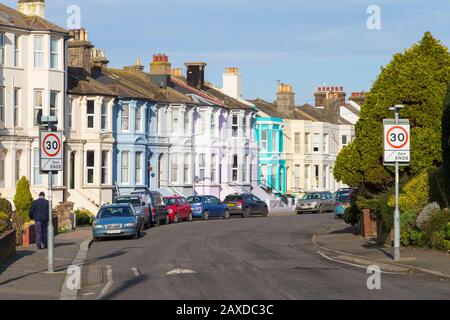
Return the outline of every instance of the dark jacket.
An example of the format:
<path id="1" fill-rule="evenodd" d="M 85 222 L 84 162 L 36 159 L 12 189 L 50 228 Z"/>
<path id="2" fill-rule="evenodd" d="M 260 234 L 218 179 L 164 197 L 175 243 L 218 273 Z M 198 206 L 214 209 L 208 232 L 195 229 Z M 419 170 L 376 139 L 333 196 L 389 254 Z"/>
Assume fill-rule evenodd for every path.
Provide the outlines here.
<path id="1" fill-rule="evenodd" d="M 35 200 L 30 208 L 29 215 L 30 219 L 34 220 L 35 221 L 48 222 L 49 220 L 49 201 L 45 199 L 39 199 Z"/>

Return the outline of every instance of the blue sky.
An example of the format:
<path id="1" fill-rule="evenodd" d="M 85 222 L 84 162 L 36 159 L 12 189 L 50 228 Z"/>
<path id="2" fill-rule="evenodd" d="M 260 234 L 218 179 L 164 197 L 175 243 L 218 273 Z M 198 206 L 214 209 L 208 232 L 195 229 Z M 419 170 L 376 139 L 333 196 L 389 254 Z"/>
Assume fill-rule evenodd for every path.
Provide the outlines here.
<path id="1" fill-rule="evenodd" d="M 91 40 L 97 48 L 105 49 L 113 67 L 133 64 L 138 56 L 147 67 L 154 53 L 167 53 L 174 67 L 182 67 L 186 61 L 207 61 L 207 79 L 221 86 L 222 73 L 226 67 L 238 66 L 242 77 L 242 91 L 245 98 L 260 97 L 270 101 L 274 100 L 277 88 L 277 79 L 293 85 L 298 103 L 312 102 L 316 86 L 323 84 L 345 86 L 347 92 L 369 90 L 380 71 L 380 67 L 388 63 L 394 53 L 403 51 L 419 40 L 425 31 L 430 31 L 446 45 L 450 47 L 450 20 L 446 13 L 450 12 L 450 1 L 446 0 L 266 0 L 126 0 L 47 0 L 47 19 L 65 27 L 68 16 L 66 10 L 69 5 L 77 5 L 81 8 L 82 26 L 89 30 Z M 381 10 L 382 30 L 368 30 L 366 26 L 368 16 L 366 12 L 368 5 L 378 5 Z M 17 1 L 3 0 L 4 4 L 15 7 Z"/>

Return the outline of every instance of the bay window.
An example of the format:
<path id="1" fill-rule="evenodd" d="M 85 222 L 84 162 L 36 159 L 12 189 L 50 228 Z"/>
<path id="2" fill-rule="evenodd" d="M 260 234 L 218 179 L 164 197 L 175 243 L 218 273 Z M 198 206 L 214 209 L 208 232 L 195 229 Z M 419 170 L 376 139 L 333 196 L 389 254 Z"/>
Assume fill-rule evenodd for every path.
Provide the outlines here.
<path id="1" fill-rule="evenodd" d="M 141 184 L 142 182 L 142 165 L 143 153 L 141 152 L 136 152 L 135 159 L 135 183 L 137 184 Z"/>
<path id="2" fill-rule="evenodd" d="M 50 41 L 50 68 L 55 69 L 59 68 L 58 59 L 59 61 L 58 46 L 59 41 L 57 38 L 53 38 L 53 36 Z"/>
<path id="3" fill-rule="evenodd" d="M 35 36 L 34 39 L 34 67 L 36 68 L 40 68 L 44 66 L 44 55 L 43 36 Z"/>
<path id="4" fill-rule="evenodd" d="M 109 183 L 108 174 L 109 151 L 102 151 L 102 158 L 101 177 L 101 183 L 103 184 L 107 184 Z"/>
<path id="5" fill-rule="evenodd" d="M 136 107 L 135 122 L 135 129 L 137 132 L 141 132 L 142 128 L 142 106 L 138 106 Z"/>
<path id="6" fill-rule="evenodd" d="M 95 169 L 95 152 L 93 151 L 87 151 L 86 154 L 86 183 L 88 184 L 92 184 L 94 183 Z"/>
<path id="7" fill-rule="evenodd" d="M 125 151 L 121 153 L 121 179 L 122 183 L 128 183 L 129 181 L 129 152 Z"/>
<path id="8" fill-rule="evenodd" d="M 177 153 L 173 153 L 171 156 L 171 181 L 172 183 L 176 183 L 178 182 L 179 164 L 179 157 Z"/>
<path id="9" fill-rule="evenodd" d="M 128 131 L 129 129 L 129 125 L 130 119 L 129 114 L 130 116 L 130 107 L 128 104 L 124 104 L 122 107 L 121 114 L 121 130 L 124 131 Z"/>
<path id="10" fill-rule="evenodd" d="M 95 102 L 92 100 L 88 100 L 87 103 L 87 109 L 86 113 L 87 121 L 87 128 L 89 129 L 93 129 L 95 125 Z"/>
<path id="11" fill-rule="evenodd" d="M 34 124 L 35 126 L 39 126 L 41 124 L 43 112 L 43 91 L 41 90 L 35 90 L 34 93 Z"/>
<path id="12" fill-rule="evenodd" d="M 52 91 L 51 90 L 50 97 L 50 116 L 57 116 L 58 114 L 58 92 Z"/>

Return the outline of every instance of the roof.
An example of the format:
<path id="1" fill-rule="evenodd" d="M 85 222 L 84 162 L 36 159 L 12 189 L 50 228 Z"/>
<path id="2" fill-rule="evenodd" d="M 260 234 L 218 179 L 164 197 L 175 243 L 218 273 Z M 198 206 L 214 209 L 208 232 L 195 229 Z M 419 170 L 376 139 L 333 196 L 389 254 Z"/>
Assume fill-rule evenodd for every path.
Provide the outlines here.
<path id="1" fill-rule="evenodd" d="M 118 96 L 124 98 L 129 98 L 151 100 L 158 102 L 169 103 L 192 103 L 191 99 L 169 88 L 161 88 L 151 82 L 147 74 L 141 71 L 130 68 L 119 69 L 103 68 L 99 74 L 94 79 L 106 86 Z"/>
<path id="2" fill-rule="evenodd" d="M 47 31 L 68 34 L 68 31 L 38 16 L 28 16 L 21 13 L 14 9 L 7 6 L 3 4 L 0 4 L 0 26 L 5 26 L 19 28 L 31 31 Z"/>
<path id="3" fill-rule="evenodd" d="M 237 109 L 252 110 L 254 109 L 250 106 L 243 103 L 238 100 L 231 97 L 223 93 L 212 86 L 209 85 L 205 83 L 204 87 L 204 91 L 205 91 L 209 94 L 223 101 L 228 108 L 233 109 Z"/>
<path id="4" fill-rule="evenodd" d="M 286 114 L 279 111 L 275 103 L 270 103 L 259 98 L 255 100 L 248 100 L 256 105 L 257 109 L 271 117 L 294 120 L 302 120 L 316 122 L 332 123 L 337 124 L 351 125 L 351 123 L 343 118 L 339 117 L 338 123 L 328 117 L 324 112 L 323 108 L 317 108 L 309 104 L 305 104 L 301 106 L 295 106 L 291 114 Z"/>
<path id="5" fill-rule="evenodd" d="M 68 90 L 69 94 L 82 95 L 88 95 L 111 96 L 116 96 L 115 92 L 107 86 L 96 80 L 87 75 L 83 75 L 83 72 L 78 68 L 72 67 L 68 67 Z"/>

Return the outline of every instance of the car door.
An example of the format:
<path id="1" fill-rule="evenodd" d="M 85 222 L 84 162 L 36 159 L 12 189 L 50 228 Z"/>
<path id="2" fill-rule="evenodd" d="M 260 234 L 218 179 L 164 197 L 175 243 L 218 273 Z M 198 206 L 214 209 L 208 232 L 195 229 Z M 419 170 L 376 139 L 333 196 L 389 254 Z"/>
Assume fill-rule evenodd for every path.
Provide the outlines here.
<path id="1" fill-rule="evenodd" d="M 217 216 L 223 217 L 225 213 L 225 206 L 218 198 L 214 197 L 212 197 L 213 201 L 213 204 L 215 208 L 216 213 L 216 217 Z"/>
<path id="2" fill-rule="evenodd" d="M 167 215 L 167 211 L 164 200 L 161 194 L 157 193 L 154 193 L 154 198 L 155 202 L 156 210 L 158 214 L 159 218 L 160 221 L 164 221 L 166 219 Z"/>
<path id="3" fill-rule="evenodd" d="M 263 214 L 265 210 L 265 204 L 262 200 L 255 196 L 252 196 L 252 199 L 255 204 L 257 213 L 259 214 Z"/>
<path id="4" fill-rule="evenodd" d="M 218 213 L 217 202 L 214 197 L 210 196 L 207 197 L 210 208 L 210 215 L 216 217 L 218 216 Z"/>
<path id="5" fill-rule="evenodd" d="M 177 199 L 178 209 L 178 214 L 179 218 L 184 219 L 188 216 L 187 210 L 186 207 L 185 199 L 183 198 L 179 198 Z"/>

